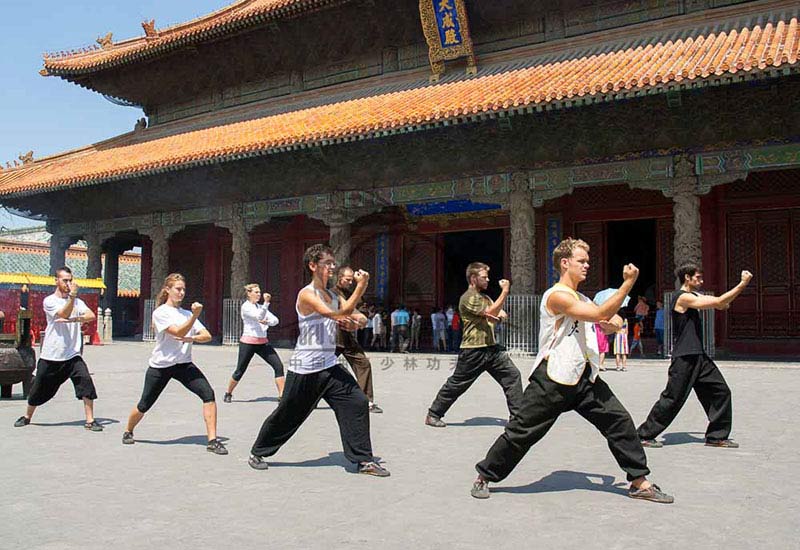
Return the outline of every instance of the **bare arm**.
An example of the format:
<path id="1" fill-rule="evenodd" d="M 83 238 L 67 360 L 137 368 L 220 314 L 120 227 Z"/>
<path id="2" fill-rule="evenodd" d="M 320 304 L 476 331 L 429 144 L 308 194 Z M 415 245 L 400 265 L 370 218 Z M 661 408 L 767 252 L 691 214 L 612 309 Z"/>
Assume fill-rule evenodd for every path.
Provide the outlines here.
<path id="1" fill-rule="evenodd" d="M 71 315 L 72 315 L 79 289 L 79 286 L 74 280 L 68 283 L 69 291 L 67 301 L 63 307 L 55 313 L 55 317 L 66 320 L 70 319 Z"/>
<path id="2" fill-rule="evenodd" d="M 554 292 L 550 295 L 547 305 L 548 309 L 556 314 L 565 314 L 575 319 L 592 322 L 596 322 L 608 320 L 613 317 L 620 307 L 638 277 L 639 271 L 637 267 L 632 264 L 627 264 L 623 270 L 623 284 L 613 295 L 600 306 L 593 303 L 579 300 L 576 296 L 569 292 Z"/>
<path id="3" fill-rule="evenodd" d="M 186 336 L 191 329 L 195 322 L 199 317 L 203 308 L 202 304 L 196 302 L 192 304 L 191 309 L 192 315 L 183 323 L 179 325 L 170 325 L 165 331 L 172 336 L 180 339 Z M 209 340 L 211 338 L 209 333 Z"/>
<path id="4" fill-rule="evenodd" d="M 323 300 L 318 297 L 314 291 L 310 289 L 306 289 L 301 292 L 298 298 L 298 308 L 305 316 L 314 312 L 325 317 L 338 320 L 347 318 L 352 315 L 355 310 L 356 305 L 363 295 L 368 285 L 369 275 L 366 271 L 358 270 L 354 275 L 357 285 L 350 297 L 342 302 L 338 310 L 332 310 Z"/>
<path id="5" fill-rule="evenodd" d="M 688 308 L 699 309 L 715 309 L 722 310 L 727 309 L 734 300 L 748 285 L 752 279 L 753 275 L 748 271 L 742 271 L 741 280 L 736 286 L 720 296 L 716 297 L 715 296 L 695 295 L 691 293 L 684 293 L 677 300 L 675 308 L 679 313 L 684 313 Z"/>
<path id="6" fill-rule="evenodd" d="M 499 285 L 501 288 L 501 292 L 497 299 L 488 307 L 483 312 L 485 316 L 497 319 L 503 308 L 504 303 L 510 292 L 510 282 L 504 278 L 499 281 Z"/>

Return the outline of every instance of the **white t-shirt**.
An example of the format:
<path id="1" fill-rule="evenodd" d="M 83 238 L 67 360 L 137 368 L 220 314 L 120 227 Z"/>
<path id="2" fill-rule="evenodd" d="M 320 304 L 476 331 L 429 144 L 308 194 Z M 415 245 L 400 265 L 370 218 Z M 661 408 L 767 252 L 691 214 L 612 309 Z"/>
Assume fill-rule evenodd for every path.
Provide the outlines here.
<path id="1" fill-rule="evenodd" d="M 192 344 L 188 342 L 181 342 L 166 331 L 171 326 L 184 324 L 192 315 L 190 311 L 180 308 L 176 308 L 167 304 L 162 304 L 152 313 L 152 321 L 157 332 L 156 345 L 149 360 L 149 365 L 154 368 L 167 368 L 177 364 L 188 363 L 192 361 L 191 354 Z M 205 329 L 204 325 L 197 319 L 185 336 L 192 337 Z"/>
<path id="2" fill-rule="evenodd" d="M 76 322 L 62 323 L 56 323 L 56 313 L 63 308 L 68 301 L 68 298 L 62 298 L 55 294 L 51 294 L 44 299 L 43 304 L 47 325 L 41 351 L 40 358 L 50 361 L 65 361 L 82 354 L 81 323 Z M 75 298 L 73 309 L 70 318 L 75 318 L 90 310 L 80 298 Z"/>

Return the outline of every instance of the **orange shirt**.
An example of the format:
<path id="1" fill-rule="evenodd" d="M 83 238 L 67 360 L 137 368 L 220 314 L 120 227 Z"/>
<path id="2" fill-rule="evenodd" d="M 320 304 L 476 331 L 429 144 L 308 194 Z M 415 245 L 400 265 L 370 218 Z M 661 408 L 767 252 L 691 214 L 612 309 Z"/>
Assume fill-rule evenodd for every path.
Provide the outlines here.
<path id="1" fill-rule="evenodd" d="M 633 336 L 634 340 L 640 340 L 641 326 L 640 324 L 635 324 L 633 330 Z"/>

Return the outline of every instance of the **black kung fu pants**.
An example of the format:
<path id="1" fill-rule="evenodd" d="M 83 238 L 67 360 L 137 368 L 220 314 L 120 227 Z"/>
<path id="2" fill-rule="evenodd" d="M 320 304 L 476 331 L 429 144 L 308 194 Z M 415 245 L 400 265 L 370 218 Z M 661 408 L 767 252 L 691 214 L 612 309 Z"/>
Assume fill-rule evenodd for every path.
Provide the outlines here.
<path id="1" fill-rule="evenodd" d="M 521 460 L 530 448 L 546 434 L 561 413 L 574 410 L 597 428 L 606 439 L 610 450 L 620 466 L 626 473 L 629 481 L 649 474 L 646 457 L 630 415 L 603 380 L 597 377 L 594 383 L 589 380 L 590 368 L 588 364 L 576 386 L 568 386 L 554 382 L 547 376 L 547 361 L 536 368 L 524 393 L 520 411 L 512 417 L 505 430 L 489 450 L 484 460 L 475 465 L 478 472 L 485 480 L 499 482 L 506 478 Z"/>
<path id="2" fill-rule="evenodd" d="M 431 414 L 439 418 L 443 417 L 455 402 L 477 379 L 483 372 L 487 372 L 501 385 L 506 396 L 507 404 L 511 416 L 515 415 L 520 409 L 523 395 L 520 373 L 507 354 L 504 348 L 498 345 L 477 348 L 466 348 L 461 350 L 453 373 L 439 391 L 429 410 Z"/>
<path id="3" fill-rule="evenodd" d="M 694 390 L 709 419 L 706 435 L 706 439 L 712 441 L 728 439 L 732 428 L 732 397 L 731 392 L 724 378 L 715 363 L 705 354 L 674 357 L 669 367 L 667 385 L 644 422 L 638 429 L 640 439 L 653 439 L 665 430 L 678 414 L 692 390 Z"/>
<path id="4" fill-rule="evenodd" d="M 251 451 L 253 455 L 264 457 L 272 456 L 291 438 L 314 409 L 320 399 L 324 399 L 333 410 L 340 430 L 344 453 L 347 459 L 354 463 L 369 462 L 374 460 L 370 438 L 369 414 L 367 397 L 350 374 L 339 364 L 324 370 L 309 374 L 299 374 L 292 371 L 288 372 L 283 396 L 278 406 L 264 422 Z"/>

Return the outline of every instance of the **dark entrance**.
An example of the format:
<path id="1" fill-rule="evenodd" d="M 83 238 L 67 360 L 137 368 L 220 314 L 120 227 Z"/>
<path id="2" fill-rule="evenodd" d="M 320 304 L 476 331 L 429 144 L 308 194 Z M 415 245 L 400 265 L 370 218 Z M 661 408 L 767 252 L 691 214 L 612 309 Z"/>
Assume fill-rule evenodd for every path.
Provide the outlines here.
<path id="1" fill-rule="evenodd" d="M 644 295 L 650 304 L 654 305 L 656 297 L 657 267 L 656 236 L 656 220 L 648 219 L 646 220 L 613 221 L 607 222 L 607 280 L 610 287 L 618 287 L 622 281 L 622 269 L 624 264 L 633 263 L 641 270 L 639 277 L 630 294 L 629 308 L 634 308 L 638 295 Z"/>
<path id="2" fill-rule="evenodd" d="M 465 272 L 468 264 L 477 261 L 485 263 L 490 266 L 488 294 L 493 297 L 497 296 L 500 291 L 497 281 L 504 277 L 503 269 L 504 261 L 504 235 L 503 230 L 478 230 L 472 231 L 448 233 L 444 234 L 444 257 L 443 261 L 444 283 L 444 305 L 452 304 L 456 308 L 459 299 L 467 287 Z"/>

